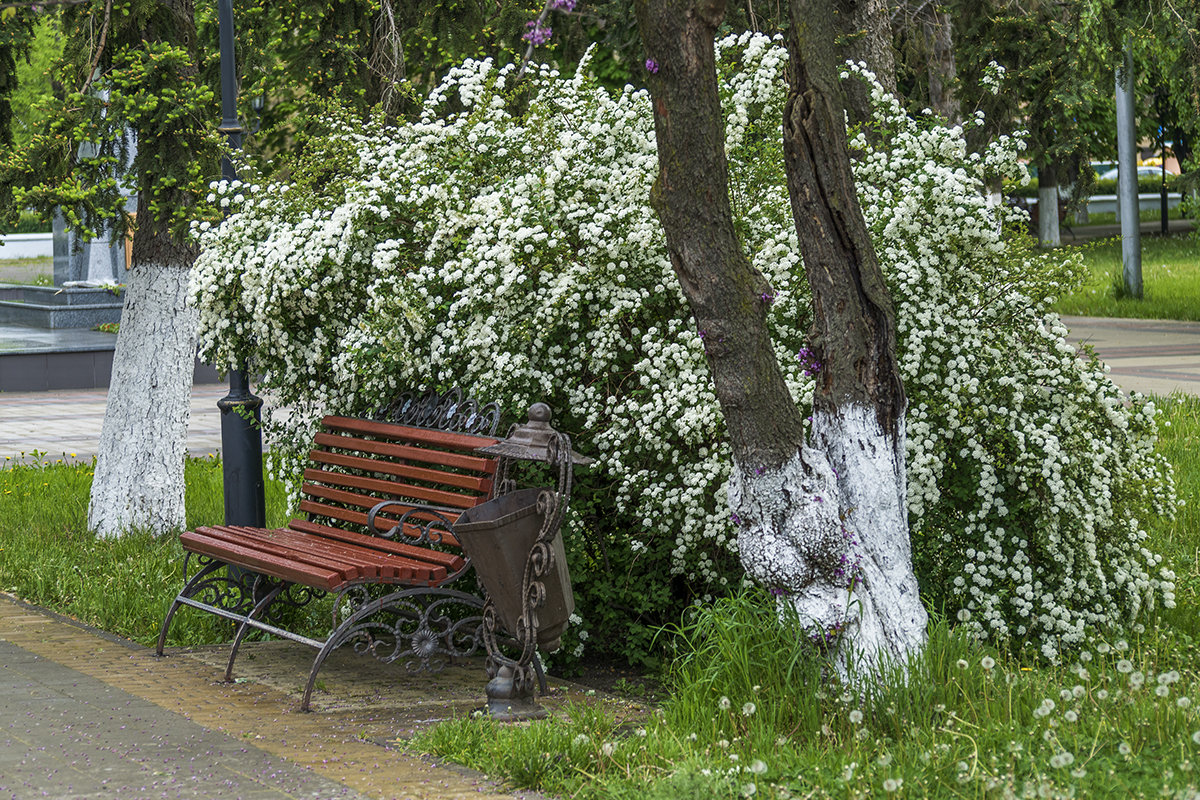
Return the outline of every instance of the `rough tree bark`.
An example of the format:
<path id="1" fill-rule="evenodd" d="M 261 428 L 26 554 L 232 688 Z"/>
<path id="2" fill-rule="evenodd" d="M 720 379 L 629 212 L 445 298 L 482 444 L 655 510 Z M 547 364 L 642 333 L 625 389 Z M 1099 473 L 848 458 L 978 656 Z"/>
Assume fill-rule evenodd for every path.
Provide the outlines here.
<path id="1" fill-rule="evenodd" d="M 833 13 L 838 23 L 838 28 L 829 28 L 829 33 L 840 37 L 839 61 L 848 60 L 865 63 L 886 92 L 895 94 L 897 89 L 896 74 L 888 0 L 835 0 L 825 4 L 824 13 Z M 851 124 L 867 123 L 871 117 L 869 90 L 862 82 L 855 81 L 845 87 L 844 102 Z"/>
<path id="2" fill-rule="evenodd" d="M 196 250 L 180 242 L 170 229 L 170 214 L 191 201 L 186 191 L 162 193 L 154 204 L 145 190 L 140 194 L 133 259 L 117 342 L 88 515 L 89 527 L 102 537 L 114 537 L 136 527 L 161 534 L 184 527 L 184 460 L 196 339 L 197 314 L 186 306 L 187 283 Z M 192 0 L 167 0 L 141 33 L 144 41 L 183 43 L 194 49 L 195 36 Z M 168 130 L 137 130 L 139 145 L 153 164 L 188 157 Z M 152 186 L 154 177 L 143 173 L 139 182 L 142 187 Z"/>
<path id="3" fill-rule="evenodd" d="M 696 320 L 727 426 L 734 459 L 729 495 L 739 530 L 738 547 L 746 571 L 800 613 L 816 642 L 837 646 L 840 665 L 861 659 L 870 667 L 886 656 L 901 660 L 924 643 L 925 617 L 911 569 L 904 492 L 903 390 L 896 371 L 891 307 L 853 189 L 842 104 L 834 69 L 832 0 L 792 3 L 793 25 L 801 32 L 791 60 L 799 62 L 785 129 L 790 189 L 817 313 L 814 345 L 822 360 L 811 443 L 805 441 L 801 416 L 787 389 L 772 350 L 766 316 L 772 289 L 744 257 L 733 227 L 712 41 L 726 9 L 721 0 L 639 0 L 636 13 L 648 57 L 659 65 L 651 80 L 660 168 L 652 199 L 663 225 L 672 262 Z M 810 74 L 806 63 L 816 35 L 825 36 L 821 70 Z"/>
<path id="4" fill-rule="evenodd" d="M 856 647 L 869 658 L 882 651 L 897 659 L 924 644 L 927 618 L 919 597 L 913 572 L 907 518 L 905 471 L 905 396 L 896 361 L 895 317 L 889 294 L 856 196 L 836 71 L 839 58 L 832 45 L 825 0 L 792 0 L 789 42 L 789 94 L 784 116 L 784 150 L 790 200 L 814 307 L 812 348 L 823 368 L 817 375 L 811 441 L 826 456 L 835 477 L 835 488 L 847 538 L 846 556 L 856 571 L 844 610 L 840 598 L 795 596 L 794 603 L 803 615 L 828 619 L 850 614 Z"/>
<path id="5" fill-rule="evenodd" d="M 922 23 L 922 29 L 931 51 L 927 70 L 930 108 L 940 116 L 952 123 L 962 122 L 961 108 L 955 92 L 955 85 L 957 78 L 955 57 L 953 47 L 953 27 L 951 15 L 947 10 L 937 5 L 932 5 Z"/>

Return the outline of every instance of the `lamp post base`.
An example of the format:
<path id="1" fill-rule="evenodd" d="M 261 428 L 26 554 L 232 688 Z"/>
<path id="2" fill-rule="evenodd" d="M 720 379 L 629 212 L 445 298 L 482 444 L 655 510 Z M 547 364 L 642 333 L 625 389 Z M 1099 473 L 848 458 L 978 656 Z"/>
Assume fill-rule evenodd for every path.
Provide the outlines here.
<path id="1" fill-rule="evenodd" d="M 511 722 L 545 718 L 548 714 L 535 700 L 532 690 L 521 691 L 516 685 L 513 668 L 501 665 L 496 676 L 487 683 L 486 692 L 488 700 L 487 709 L 490 717 L 500 722 Z"/>

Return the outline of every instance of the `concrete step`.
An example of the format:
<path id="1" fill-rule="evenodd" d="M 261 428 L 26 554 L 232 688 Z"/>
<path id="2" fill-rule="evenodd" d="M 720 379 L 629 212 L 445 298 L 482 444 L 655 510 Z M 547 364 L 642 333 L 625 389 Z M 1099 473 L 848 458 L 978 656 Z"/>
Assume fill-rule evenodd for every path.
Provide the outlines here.
<path id="1" fill-rule="evenodd" d="M 101 324 L 119 322 L 121 317 L 121 305 L 101 305 L 97 304 L 64 306 L 7 301 L 0 301 L 0 325 L 25 325 L 33 327 L 51 329 L 82 328 L 93 328 Z"/>
<path id="2" fill-rule="evenodd" d="M 123 299 L 119 289 L 115 294 L 107 289 L 89 288 L 67 288 L 51 286 L 36 286 L 17 284 L 0 284 L 0 325 L 17 325 L 51 329 L 76 328 L 92 328 L 101 324 L 120 321 Z"/>
<path id="3" fill-rule="evenodd" d="M 0 324 L 0 392 L 17 392 L 108 387 L 111 375 L 116 336 L 84 328 L 67 328 L 49 329 L 31 326 Z M 221 381 L 216 369 L 197 360 L 192 377 L 196 383 L 215 383 Z"/>
<path id="4" fill-rule="evenodd" d="M 123 289 L 110 290 L 99 288 L 87 288 L 0 283 L 0 301 L 9 301 L 45 305 L 68 306 L 93 305 L 110 305 L 115 304 L 119 306 L 123 303 Z"/>

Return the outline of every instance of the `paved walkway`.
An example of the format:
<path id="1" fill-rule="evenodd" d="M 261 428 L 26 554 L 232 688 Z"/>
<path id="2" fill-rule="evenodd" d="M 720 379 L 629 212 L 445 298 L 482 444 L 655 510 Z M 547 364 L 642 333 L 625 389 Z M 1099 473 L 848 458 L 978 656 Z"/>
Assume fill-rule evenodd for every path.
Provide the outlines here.
<path id="1" fill-rule="evenodd" d="M 107 389 L 17 393 L 0 393 L 0 462 L 6 457 L 17 459 L 27 458 L 35 450 L 45 453 L 51 459 L 88 460 L 97 452 L 101 426 L 105 412 Z M 192 391 L 191 415 L 187 448 L 192 455 L 204 455 L 218 452 L 220 447 L 220 413 L 216 406 L 217 400 L 228 394 L 228 387 L 220 384 L 195 384 Z"/>
<path id="2" fill-rule="evenodd" d="M 1073 317 L 1065 317 L 1073 342 L 1091 345 L 1110 368 L 1110 377 L 1125 390 L 1166 395 L 1175 391 L 1200 396 L 1200 323 L 1175 321 Z"/>
<path id="3" fill-rule="evenodd" d="M 239 667 L 247 665 L 245 682 L 221 684 L 220 647 L 173 651 L 157 660 L 150 650 L 95 631 L 0 595 L 0 797 L 147 800 L 154 798 L 281 800 L 304 798 L 451 800 L 539 797 L 529 792 L 510 794 L 480 774 L 403 751 L 397 744 L 417 726 L 468 712 L 470 704 L 482 705 L 484 675 L 481 666 L 411 679 L 400 665 L 379 665 L 372 659 L 348 653 L 322 670 L 324 689 L 315 714 L 297 711 L 299 694 L 313 650 L 289 642 L 253 643 L 239 658 Z M 573 689 L 554 686 L 545 704 L 552 708 L 564 702 L 598 702 Z"/>

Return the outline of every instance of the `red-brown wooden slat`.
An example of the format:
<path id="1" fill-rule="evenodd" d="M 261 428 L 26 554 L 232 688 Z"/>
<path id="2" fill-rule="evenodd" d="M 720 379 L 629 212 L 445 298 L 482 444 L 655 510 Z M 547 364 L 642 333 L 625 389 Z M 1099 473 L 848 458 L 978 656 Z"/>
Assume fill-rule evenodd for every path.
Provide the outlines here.
<path id="1" fill-rule="evenodd" d="M 331 415 L 324 418 L 321 423 L 326 428 L 360 434 L 385 437 L 403 441 L 411 441 L 443 448 L 471 451 L 494 444 L 499 440 L 491 437 L 416 427 L 393 423 Z"/>
<path id="2" fill-rule="evenodd" d="M 403 579 L 411 576 L 413 562 L 372 549 L 367 549 L 317 536 L 304 534 L 288 529 L 269 530 L 249 527 L 214 526 L 210 529 L 228 533 L 239 541 L 267 542 L 274 546 L 304 553 L 310 553 L 359 567 L 363 579 Z"/>
<path id="3" fill-rule="evenodd" d="M 439 552 L 428 548 L 396 543 L 380 537 L 359 534 L 303 520 L 293 520 L 289 527 L 266 532 L 291 545 L 306 547 L 318 545 L 331 555 L 346 553 L 351 558 L 395 570 L 397 574 L 393 576 L 402 579 L 414 578 L 424 580 L 444 577 L 446 568 L 453 570 L 461 569 L 465 559 L 455 554 Z M 232 528 L 236 531 L 254 531 L 262 533 L 262 529 Z"/>
<path id="4" fill-rule="evenodd" d="M 233 532 L 233 528 L 209 527 L 201 527 L 194 532 L 212 539 L 224 541 L 237 546 L 256 550 L 264 554 L 320 569 L 331 569 L 339 572 L 345 580 L 355 580 L 364 576 L 364 568 L 343 558 L 336 558 L 309 550 L 297 550 L 282 543 L 261 537 L 257 538 Z"/>
<path id="5" fill-rule="evenodd" d="M 402 478 L 445 484 L 471 490 L 485 494 L 490 493 L 493 483 L 491 478 L 471 474 L 451 472 L 380 460 L 321 450 L 314 450 L 308 455 L 313 462 L 344 467 L 368 474 L 375 473 L 395 475 Z"/>
<path id="6" fill-rule="evenodd" d="M 434 464 L 492 474 L 496 467 L 496 461 L 489 458 L 436 450 L 389 442 L 363 439 L 320 431 L 314 438 L 314 444 L 323 447 L 330 447 L 410 460 L 422 463 Z"/>
<path id="7" fill-rule="evenodd" d="M 361 494 L 305 481 L 301 488 L 301 494 L 315 499 L 331 501 L 349 506 L 368 510 L 384 500 L 395 500 L 403 504 L 410 504 L 414 506 L 429 506 L 449 516 L 456 516 L 466 508 L 479 504 L 461 499 L 457 507 L 443 506 L 428 501 L 432 499 L 421 496 L 428 493 L 419 491 L 419 487 L 414 487 L 407 491 L 410 496 L 397 496 L 381 497 Z"/>
<path id="8" fill-rule="evenodd" d="M 455 572 L 462 568 L 466 561 L 460 554 L 438 551 L 425 547 L 349 531 L 303 519 L 294 519 L 288 523 L 290 528 L 298 531 L 320 535 L 328 538 L 377 549 L 441 567 L 450 572 Z M 447 536 L 447 544 L 457 544 L 451 537 Z"/>
<path id="9" fill-rule="evenodd" d="M 348 581 L 338 572 L 289 561 L 262 553 L 251 548 L 238 546 L 222 540 L 208 537 L 192 532 L 185 532 L 181 537 L 181 542 L 187 550 L 232 563 L 288 581 L 312 586 L 333 592 Z"/>
<path id="10" fill-rule="evenodd" d="M 302 476 L 303 480 L 332 486 L 356 489 L 377 493 L 385 497 L 404 497 L 417 498 L 435 505 L 462 508 L 470 508 L 479 503 L 479 496 L 382 479 L 315 469 L 306 469 Z"/>
<path id="11" fill-rule="evenodd" d="M 367 514 L 340 507 L 320 503 L 309 500 L 302 500 L 299 506 L 299 510 L 310 515 L 324 516 L 359 525 L 366 526 Z M 402 533 L 412 538 L 417 538 L 420 534 L 418 527 L 406 525 Z M 459 542 L 452 534 L 443 533 L 443 543 L 459 547 Z M 389 531 L 391 526 L 377 524 L 377 530 L 382 533 Z M 446 517 L 452 522 L 456 520 L 458 515 L 454 513 L 447 513 Z M 397 512 L 397 517 L 404 512 Z M 383 514 L 377 520 L 384 518 Z"/>

